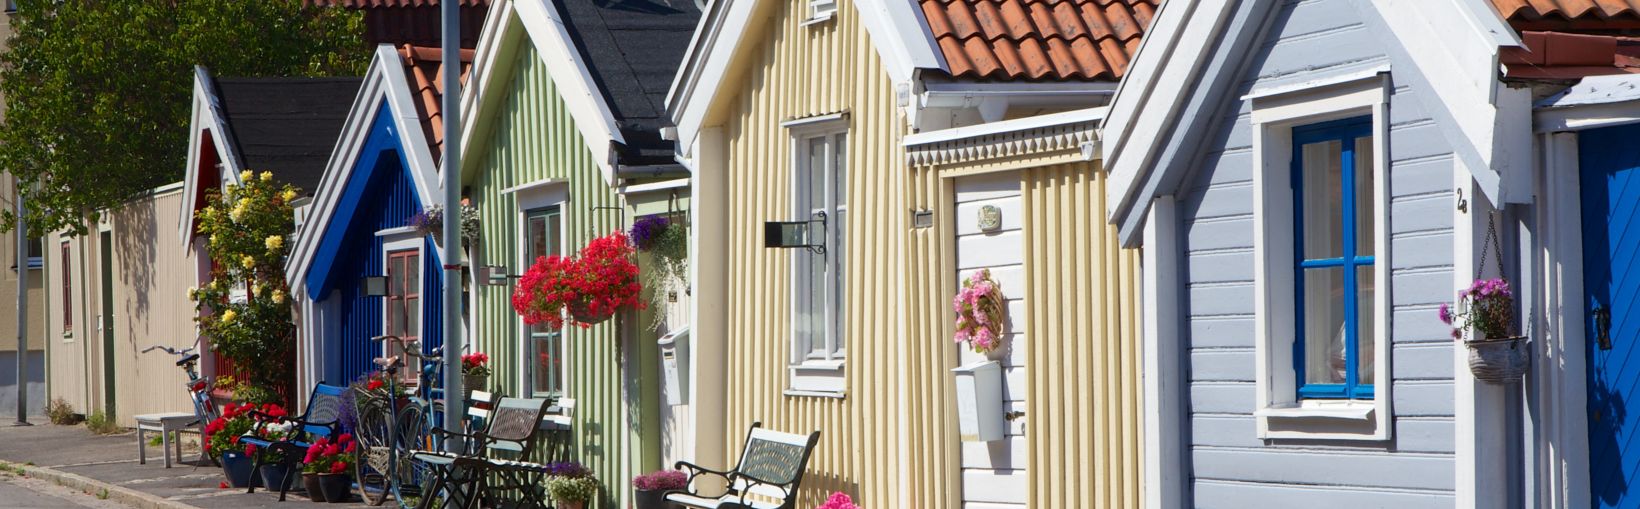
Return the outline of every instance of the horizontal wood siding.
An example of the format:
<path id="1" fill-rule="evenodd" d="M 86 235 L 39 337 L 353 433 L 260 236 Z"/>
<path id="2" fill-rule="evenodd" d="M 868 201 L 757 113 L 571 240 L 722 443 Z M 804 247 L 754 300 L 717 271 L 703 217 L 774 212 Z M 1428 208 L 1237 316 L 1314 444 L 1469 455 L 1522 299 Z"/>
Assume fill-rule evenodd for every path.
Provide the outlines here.
<path id="1" fill-rule="evenodd" d="M 1395 76 L 1390 111 L 1391 321 L 1393 397 L 1393 439 L 1387 442 L 1313 442 L 1267 441 L 1256 438 L 1254 339 L 1252 138 L 1249 103 L 1231 104 L 1198 169 L 1181 194 L 1189 367 L 1190 443 L 1196 507 L 1230 507 L 1298 504 L 1352 506 L 1450 507 L 1454 490 L 1452 344 L 1433 310 L 1450 296 L 1452 253 L 1453 158 L 1445 136 L 1423 108 L 1420 93 Z M 1346 0 L 1288 1 L 1273 21 L 1266 41 L 1232 98 L 1255 88 L 1302 82 L 1389 63 L 1383 44 L 1392 39 L 1359 22 L 1357 8 Z M 1395 62 L 1395 71 L 1415 72 L 1411 66 Z"/>
<path id="2" fill-rule="evenodd" d="M 900 384 L 902 341 L 921 342 L 925 335 L 910 336 L 902 305 L 907 272 L 900 267 L 907 224 L 905 155 L 900 146 L 904 121 L 895 106 L 893 88 L 849 1 L 840 1 L 834 20 L 802 27 L 807 3 L 801 0 L 761 5 L 754 16 L 748 54 L 737 58 L 723 94 L 731 98 L 705 125 L 725 127 L 730 224 L 697 226 L 701 228 L 727 228 L 729 257 L 727 327 L 726 457 L 737 458 L 748 424 L 759 420 L 769 428 L 797 433 L 821 432 L 819 444 L 810 461 L 798 507 L 814 507 L 830 491 L 845 491 L 864 507 L 904 507 L 900 493 L 921 483 L 901 484 L 928 471 L 900 463 L 901 428 L 923 394 L 905 398 Z M 845 299 L 847 359 L 845 371 L 847 393 L 844 399 L 786 395 L 790 354 L 790 251 L 763 248 L 763 221 L 787 220 L 791 214 L 792 141 L 784 120 L 842 112 L 848 113 L 848 245 Z M 950 507 L 942 495 L 939 503 L 913 499 L 911 507 Z M 929 376 L 913 367 L 908 376 Z"/>
<path id="3" fill-rule="evenodd" d="M 479 133 L 464 171 L 472 176 L 469 193 L 480 213 L 482 230 L 478 248 L 473 251 L 474 266 L 497 265 L 508 267 L 510 273 L 521 274 L 529 267 L 516 258 L 523 238 L 514 196 L 503 191 L 514 186 L 550 179 L 566 181 L 569 199 L 563 212 L 567 251 L 573 252 L 597 237 L 622 228 L 622 212 L 620 199 L 605 182 L 541 58 L 530 43 L 514 41 L 507 47 L 512 56 L 498 58 L 497 86 L 491 92 L 505 94 L 495 111 L 490 133 Z M 654 342 L 638 342 L 622 352 L 617 322 L 636 318 L 625 315 L 588 329 L 570 327 L 565 330 L 566 395 L 578 401 L 574 427 L 574 456 L 594 471 L 605 487 L 594 508 L 626 508 L 631 477 L 660 465 L 643 464 L 640 446 L 645 425 L 633 416 L 639 406 L 636 396 L 629 402 L 622 393 L 623 355 L 658 356 Z M 495 371 L 490 382 L 503 394 L 528 394 L 523 382 L 522 321 L 511 307 L 512 286 L 475 285 L 476 349 L 490 353 Z"/>

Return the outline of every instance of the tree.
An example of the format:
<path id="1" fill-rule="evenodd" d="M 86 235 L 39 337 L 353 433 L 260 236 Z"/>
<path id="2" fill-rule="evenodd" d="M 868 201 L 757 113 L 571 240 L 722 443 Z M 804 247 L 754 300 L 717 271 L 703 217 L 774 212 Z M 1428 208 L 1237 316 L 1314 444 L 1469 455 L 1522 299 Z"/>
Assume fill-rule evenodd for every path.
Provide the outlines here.
<path id="1" fill-rule="evenodd" d="M 94 222 L 100 209 L 112 207 L 146 190 L 180 180 L 184 170 L 194 64 L 206 66 L 219 76 L 324 76 L 361 74 L 369 59 L 361 14 L 337 7 L 310 7 L 297 0 L 18 0 L 9 51 L 0 57 L 0 89 L 5 95 L 6 117 L 0 128 L 0 167 L 14 174 L 30 192 L 26 201 L 33 233 L 61 230 L 84 234 L 87 216 Z M 0 230 L 11 231 L 16 219 L 9 209 L 1 215 Z"/>
<path id="2" fill-rule="evenodd" d="M 188 290 L 198 312 L 195 320 L 202 334 L 210 339 L 212 349 L 231 360 L 247 378 L 245 382 L 261 394 L 272 394 L 288 390 L 294 363 L 295 325 L 292 318 L 284 266 L 290 247 L 286 240 L 294 231 L 292 201 L 298 196 L 294 187 L 276 183 L 268 171 L 257 176 L 247 169 L 241 174 L 242 186 L 228 186 L 224 193 L 208 190 L 209 203 L 198 215 L 199 232 L 206 236 L 212 264 L 212 278 L 204 287 Z"/>

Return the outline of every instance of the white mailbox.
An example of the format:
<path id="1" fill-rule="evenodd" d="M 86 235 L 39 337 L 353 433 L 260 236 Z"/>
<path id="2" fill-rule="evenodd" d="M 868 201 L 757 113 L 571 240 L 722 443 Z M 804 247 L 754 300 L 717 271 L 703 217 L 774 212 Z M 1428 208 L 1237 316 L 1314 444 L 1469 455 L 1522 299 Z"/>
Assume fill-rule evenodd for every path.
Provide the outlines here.
<path id="1" fill-rule="evenodd" d="M 954 369 L 960 437 L 964 441 L 992 441 L 1004 438 L 1005 426 L 1005 411 L 1002 393 L 1003 378 L 1001 365 L 994 361 L 981 361 Z"/>
<path id="2" fill-rule="evenodd" d="M 668 405 L 681 405 L 685 403 L 685 393 L 688 376 L 689 328 L 685 326 L 664 335 L 658 339 L 663 371 L 663 391 Z"/>

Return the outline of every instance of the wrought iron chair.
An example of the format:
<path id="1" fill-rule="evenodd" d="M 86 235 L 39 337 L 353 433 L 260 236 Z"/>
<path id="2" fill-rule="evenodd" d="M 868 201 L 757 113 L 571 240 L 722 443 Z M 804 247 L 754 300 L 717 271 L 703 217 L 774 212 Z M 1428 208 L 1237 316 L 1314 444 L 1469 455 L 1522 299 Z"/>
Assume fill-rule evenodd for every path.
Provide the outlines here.
<path id="1" fill-rule="evenodd" d="M 727 471 L 717 471 L 683 461 L 676 462 L 675 468 L 689 471 L 688 490 L 666 494 L 667 501 L 688 507 L 711 508 L 791 509 L 795 507 L 798 489 L 809 458 L 819 439 L 820 432 L 816 431 L 805 436 L 763 429 L 761 422 L 754 422 L 747 436 L 740 459 L 734 469 Z M 697 478 L 703 476 L 722 478 L 728 487 L 727 493 L 714 497 L 705 495 L 693 487 Z"/>
<path id="2" fill-rule="evenodd" d="M 251 475 L 254 480 L 261 468 L 268 465 L 267 459 L 270 454 L 278 453 L 281 458 L 279 463 L 285 467 L 285 475 L 279 484 L 280 502 L 285 500 L 293 475 L 299 475 L 294 466 L 298 464 L 313 441 L 319 437 L 331 437 L 339 435 L 339 421 L 347 388 L 318 383 L 312 390 L 305 412 L 298 416 L 274 416 L 259 412 L 252 412 L 252 416 L 258 419 L 257 431 L 274 422 L 286 422 L 296 425 L 287 440 L 271 441 L 250 435 L 241 438 L 239 442 L 257 447 Z M 246 493 L 253 493 L 257 484 L 253 480 Z"/>
<path id="3" fill-rule="evenodd" d="M 519 458 L 528 457 L 534 449 L 536 432 L 547 405 L 547 400 L 502 397 L 483 416 L 486 428 L 482 431 L 469 434 L 435 427 L 432 432 L 446 440 L 463 439 L 466 446 L 462 454 L 434 451 L 417 451 L 413 458 L 427 464 L 432 474 L 432 480 L 421 507 L 467 508 L 478 507 L 487 492 L 515 491 L 527 498 L 525 486 L 511 481 L 518 477 L 508 475 L 509 464 L 520 462 L 500 459 L 494 455 L 504 453 Z M 499 482 L 489 482 L 491 475 L 496 475 Z"/>

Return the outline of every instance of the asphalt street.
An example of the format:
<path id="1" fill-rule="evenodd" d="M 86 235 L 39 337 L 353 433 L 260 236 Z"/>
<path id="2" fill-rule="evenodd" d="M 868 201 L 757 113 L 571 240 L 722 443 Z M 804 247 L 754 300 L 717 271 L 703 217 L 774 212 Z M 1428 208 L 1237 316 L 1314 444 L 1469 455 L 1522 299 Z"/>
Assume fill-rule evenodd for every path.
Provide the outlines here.
<path id="1" fill-rule="evenodd" d="M 108 500 L 104 500 L 39 479 L 27 478 L 3 471 L 0 475 L 0 506 L 16 509 L 70 508 L 75 509 L 125 509 L 125 506 Z"/>

